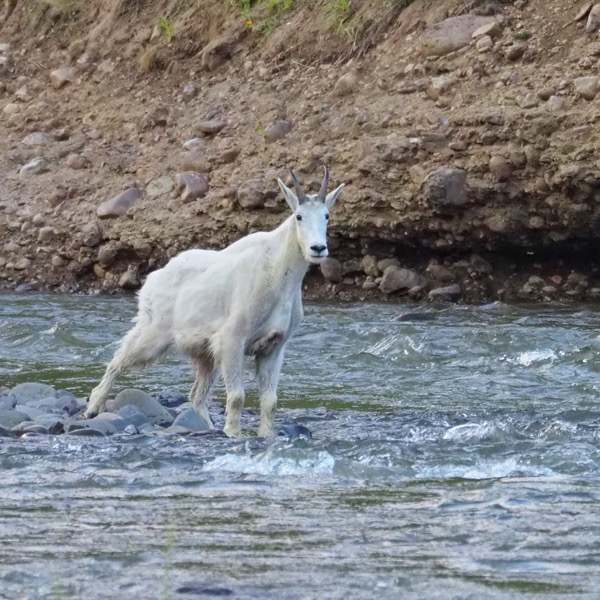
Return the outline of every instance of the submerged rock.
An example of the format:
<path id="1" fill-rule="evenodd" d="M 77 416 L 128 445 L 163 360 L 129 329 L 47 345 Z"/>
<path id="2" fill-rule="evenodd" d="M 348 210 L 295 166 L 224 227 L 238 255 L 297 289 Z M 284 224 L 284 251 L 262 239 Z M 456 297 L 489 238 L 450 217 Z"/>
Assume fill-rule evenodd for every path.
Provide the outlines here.
<path id="1" fill-rule="evenodd" d="M 191 431 L 207 431 L 210 429 L 208 424 L 205 419 L 198 414 L 195 410 L 190 408 L 183 411 L 175 420 L 173 424 L 175 426 L 179 426 Z"/>
<path id="2" fill-rule="evenodd" d="M 115 412 L 128 405 L 132 405 L 149 418 L 153 424 L 163 426 L 168 426 L 172 424 L 174 419 L 170 412 L 163 407 L 158 401 L 141 390 L 137 389 L 125 389 L 120 392 L 114 400 L 109 400 L 107 406 L 111 412 Z"/>
<path id="3" fill-rule="evenodd" d="M 312 438 L 312 433 L 309 428 L 303 425 L 292 423 L 288 424 L 284 424 L 280 426 L 277 432 L 277 436 L 287 437 L 290 439 L 294 439 L 302 437 L 310 439 Z"/>

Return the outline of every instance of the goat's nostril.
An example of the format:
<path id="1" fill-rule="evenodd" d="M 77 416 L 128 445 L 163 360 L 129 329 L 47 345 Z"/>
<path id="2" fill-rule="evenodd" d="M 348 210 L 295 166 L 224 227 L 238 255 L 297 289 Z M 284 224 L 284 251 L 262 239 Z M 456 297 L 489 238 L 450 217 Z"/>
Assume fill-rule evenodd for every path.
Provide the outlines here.
<path id="1" fill-rule="evenodd" d="M 324 245 L 312 245 L 311 248 L 311 250 L 318 254 L 320 254 L 324 251 L 325 251 L 327 247 Z"/>

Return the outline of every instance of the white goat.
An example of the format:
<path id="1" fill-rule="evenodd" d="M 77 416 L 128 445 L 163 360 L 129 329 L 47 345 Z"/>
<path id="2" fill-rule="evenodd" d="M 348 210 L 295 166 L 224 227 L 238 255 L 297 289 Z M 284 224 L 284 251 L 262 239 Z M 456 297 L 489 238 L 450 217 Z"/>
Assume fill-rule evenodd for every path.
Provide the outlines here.
<path id="1" fill-rule="evenodd" d="M 261 414 L 258 434 L 264 437 L 273 433 L 278 381 L 286 344 L 298 326 L 303 314 L 301 292 L 302 281 L 310 263 L 319 263 L 328 255 L 326 235 L 330 209 L 343 189 L 344 183 L 328 194 L 329 173 L 327 167 L 319 193 L 306 195 L 292 172 L 296 194 L 279 179 L 278 183 L 293 214 L 273 231 L 250 234 L 220 251 L 191 249 L 176 256 L 163 268 L 150 274 L 139 294 L 137 323 L 126 335 L 108 366 L 102 381 L 91 393 L 85 417 L 91 417 L 104 409 L 105 403 L 118 374 L 130 368 L 149 364 L 157 360 L 172 346 L 191 358 L 196 372 L 196 378 L 190 393 L 190 401 L 198 413 L 213 427 L 208 411 L 209 394 L 220 370 L 224 380 L 227 396 L 225 433 L 233 438 L 241 435 L 240 421 L 245 395 L 243 384 L 244 355 L 255 356 L 259 385 Z"/>

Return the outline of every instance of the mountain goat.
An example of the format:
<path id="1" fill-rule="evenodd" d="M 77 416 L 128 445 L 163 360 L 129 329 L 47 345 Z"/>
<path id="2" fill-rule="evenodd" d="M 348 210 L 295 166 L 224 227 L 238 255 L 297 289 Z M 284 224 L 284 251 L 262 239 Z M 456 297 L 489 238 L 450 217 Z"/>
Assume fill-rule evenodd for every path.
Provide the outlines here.
<path id="1" fill-rule="evenodd" d="M 245 397 L 243 382 L 245 354 L 256 359 L 261 413 L 258 434 L 264 437 L 273 433 L 278 381 L 286 344 L 298 326 L 303 315 L 301 285 L 310 264 L 320 263 L 328 254 L 326 235 L 330 209 L 343 189 L 344 183 L 328 194 L 329 172 L 326 167 L 322 184 L 318 194 L 305 194 L 292 170 L 291 174 L 296 194 L 278 178 L 278 183 L 293 214 L 273 231 L 249 234 L 221 251 L 205 250 L 188 250 L 173 258 L 165 267 L 150 274 L 139 293 L 137 322 L 121 342 L 100 383 L 91 393 L 85 417 L 91 417 L 102 411 L 113 384 L 120 373 L 133 367 L 147 365 L 157 360 L 172 346 L 193 360 L 196 376 L 190 395 L 190 401 L 197 412 L 213 427 L 208 411 L 208 401 L 212 387 L 220 371 L 225 384 L 227 400 L 224 432 L 231 437 L 239 437 L 241 433 L 240 419 Z"/>

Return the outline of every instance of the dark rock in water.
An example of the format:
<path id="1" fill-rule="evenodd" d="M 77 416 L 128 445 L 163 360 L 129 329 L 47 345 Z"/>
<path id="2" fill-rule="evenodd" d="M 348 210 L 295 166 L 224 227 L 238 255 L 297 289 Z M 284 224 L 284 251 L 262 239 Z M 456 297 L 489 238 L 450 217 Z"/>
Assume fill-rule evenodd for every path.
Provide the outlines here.
<path id="1" fill-rule="evenodd" d="M 151 393 L 150 396 L 157 400 L 161 405 L 167 408 L 174 408 L 179 406 L 187 401 L 187 397 L 184 395 L 174 390 L 166 390 L 159 392 L 155 393 Z"/>
<path id="2" fill-rule="evenodd" d="M 6 393 L 0 394 L 0 410 L 8 410 L 12 409 L 16 406 L 17 402 L 16 397 L 8 392 L 4 392 Z"/>
<path id="3" fill-rule="evenodd" d="M 0 426 L 0 437 L 12 438 L 16 438 L 16 434 L 9 429 L 4 427 Z"/>
<path id="4" fill-rule="evenodd" d="M 56 391 L 53 387 L 45 384 L 35 383 L 25 383 L 19 384 L 12 389 L 11 392 L 18 400 L 18 404 L 29 404 L 30 401 L 36 401 L 51 397 L 55 397 Z"/>
<path id="5" fill-rule="evenodd" d="M 40 415 L 34 419 L 35 423 L 42 426 L 46 428 L 50 434 L 55 435 L 64 433 L 64 419 L 56 415 Z"/>
<path id="6" fill-rule="evenodd" d="M 64 434 L 70 436 L 89 437 L 105 437 L 105 434 L 100 431 L 96 429 L 88 428 L 80 428 L 78 429 L 73 429 Z"/>
<path id="7" fill-rule="evenodd" d="M 126 405 L 118 410 L 116 414 L 122 418 L 126 422 L 127 426 L 132 425 L 136 427 L 137 430 L 140 427 L 151 423 L 149 417 L 144 414 L 140 412 L 138 408 L 132 405 Z"/>
<path id="8" fill-rule="evenodd" d="M 209 426 L 205 419 L 198 414 L 194 409 L 185 409 L 174 421 L 173 425 L 183 427 L 191 431 L 196 431 L 196 432 L 209 430 Z"/>
<path id="9" fill-rule="evenodd" d="M 293 423 L 289 424 L 285 424 L 281 425 L 277 432 L 277 436 L 288 437 L 290 440 L 302 437 L 308 438 L 312 438 L 312 434 L 310 430 L 305 426 L 298 424 Z"/>
<path id="10" fill-rule="evenodd" d="M 110 412 L 116 412 L 121 408 L 127 405 L 132 405 L 136 407 L 144 414 L 148 417 L 153 424 L 163 426 L 168 426 L 173 423 L 174 418 L 168 410 L 161 405 L 158 401 L 142 391 L 138 389 L 125 389 L 120 392 L 114 400 L 109 400 L 107 407 Z"/>
<path id="11" fill-rule="evenodd" d="M 30 433 L 34 433 L 40 435 L 47 435 L 49 432 L 47 428 L 42 425 L 37 424 L 33 424 L 30 422 L 25 422 L 12 429 L 13 432 L 22 437 L 25 434 Z"/>
<path id="12" fill-rule="evenodd" d="M 40 409 L 46 412 L 57 414 L 67 413 L 70 415 L 76 414 L 80 409 L 77 399 L 66 396 L 59 397 L 49 397 L 41 400 L 29 401 L 28 406 Z"/>
<path id="13" fill-rule="evenodd" d="M 430 321 L 435 319 L 436 315 L 432 313 L 404 313 L 394 318 L 395 321 L 402 322 L 415 322 Z"/>
<path id="14" fill-rule="evenodd" d="M 24 421 L 29 421 L 31 420 L 29 416 L 23 412 L 16 410 L 0 410 L 0 426 L 10 429 L 18 425 Z"/>
<path id="15" fill-rule="evenodd" d="M 177 588 L 176 592 L 180 594 L 187 594 L 201 596 L 224 597 L 228 597 L 234 595 L 234 591 L 228 588 L 209 586 L 199 583 L 191 583 Z"/>
<path id="16" fill-rule="evenodd" d="M 105 435 L 112 435 L 118 432 L 123 431 L 128 424 L 125 420 L 118 415 L 112 413 L 108 413 L 101 413 L 94 418 L 80 421 L 76 421 L 76 423 L 80 423 L 83 427 L 88 428 L 95 429 L 101 432 Z"/>

